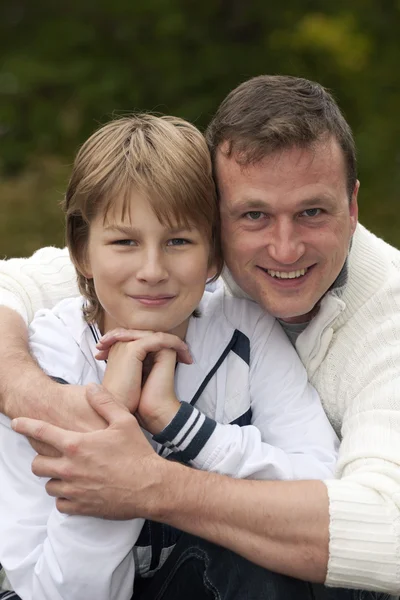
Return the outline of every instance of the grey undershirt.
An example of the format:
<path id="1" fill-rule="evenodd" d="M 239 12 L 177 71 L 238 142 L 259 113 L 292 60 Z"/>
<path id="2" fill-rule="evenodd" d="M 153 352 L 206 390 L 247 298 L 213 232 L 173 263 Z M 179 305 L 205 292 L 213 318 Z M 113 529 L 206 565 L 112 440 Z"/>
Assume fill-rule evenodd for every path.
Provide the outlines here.
<path id="1" fill-rule="evenodd" d="M 279 319 L 278 320 L 287 336 L 294 347 L 296 343 L 298 337 L 306 328 L 311 320 L 299 323 L 289 323 Z M 343 287 L 347 281 L 348 271 L 347 258 L 338 276 L 330 288 L 329 291 Z"/>

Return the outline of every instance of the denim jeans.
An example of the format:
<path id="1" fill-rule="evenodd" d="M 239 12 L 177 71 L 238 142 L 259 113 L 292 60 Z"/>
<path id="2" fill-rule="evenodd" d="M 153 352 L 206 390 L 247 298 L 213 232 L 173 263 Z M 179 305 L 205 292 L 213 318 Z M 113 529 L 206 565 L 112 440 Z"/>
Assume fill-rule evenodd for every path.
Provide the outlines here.
<path id="1" fill-rule="evenodd" d="M 172 552 L 160 570 L 151 578 L 136 579 L 132 600 L 341 600 L 396 600 L 391 595 L 355 590 L 326 588 L 322 585 L 317 585 L 275 573 L 253 564 L 236 554 L 221 547 L 187 534 L 182 534 Z M 0 600 L 21 600 L 14 592 L 0 592 Z M 89 597 L 86 591 L 85 597 Z"/>
<path id="2" fill-rule="evenodd" d="M 160 570 L 150 579 L 135 580 L 133 600 L 292 600 L 389 600 L 391 596 L 374 592 L 355 590 L 326 588 L 322 585 L 316 585 L 269 571 L 252 563 L 230 551 L 198 538 L 183 533 L 173 551 Z"/>

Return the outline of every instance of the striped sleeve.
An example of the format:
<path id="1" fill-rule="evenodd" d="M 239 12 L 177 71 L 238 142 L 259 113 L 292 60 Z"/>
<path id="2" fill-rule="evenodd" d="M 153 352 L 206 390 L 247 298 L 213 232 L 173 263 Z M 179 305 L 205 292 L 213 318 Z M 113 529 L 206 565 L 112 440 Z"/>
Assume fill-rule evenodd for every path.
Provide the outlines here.
<path id="1" fill-rule="evenodd" d="M 216 428 L 216 422 L 203 414 L 193 406 L 187 403 L 182 403 L 179 410 L 171 422 L 158 434 L 153 436 L 153 440 L 176 453 L 176 458 L 183 462 L 188 462 L 194 460 L 207 443 Z"/>

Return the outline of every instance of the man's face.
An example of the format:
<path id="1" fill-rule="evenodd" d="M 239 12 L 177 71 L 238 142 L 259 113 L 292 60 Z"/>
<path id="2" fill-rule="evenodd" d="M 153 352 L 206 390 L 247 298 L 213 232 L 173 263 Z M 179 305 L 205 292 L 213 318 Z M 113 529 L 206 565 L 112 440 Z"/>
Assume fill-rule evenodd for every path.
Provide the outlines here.
<path id="1" fill-rule="evenodd" d="M 349 203 L 344 161 L 341 149 L 334 139 L 315 144 L 311 149 L 293 148 L 274 153 L 254 165 L 242 166 L 224 154 L 224 144 L 217 153 L 216 170 L 220 199 L 223 249 L 226 263 L 238 285 L 271 314 L 289 322 L 301 322 L 309 319 L 314 308 L 336 279 L 344 264 L 356 225 L 358 212 L 357 204 L 358 182 Z"/>

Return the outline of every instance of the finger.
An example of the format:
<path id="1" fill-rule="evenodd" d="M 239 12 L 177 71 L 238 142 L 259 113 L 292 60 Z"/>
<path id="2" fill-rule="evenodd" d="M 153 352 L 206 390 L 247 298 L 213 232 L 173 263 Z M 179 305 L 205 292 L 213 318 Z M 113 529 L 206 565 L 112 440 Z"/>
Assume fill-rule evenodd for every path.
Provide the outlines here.
<path id="1" fill-rule="evenodd" d="M 47 444 L 62 453 L 66 445 L 69 441 L 69 436 L 74 436 L 79 435 L 72 432 L 70 432 L 50 424 L 43 421 L 22 417 L 20 417 L 13 420 L 11 424 L 14 431 L 39 442 Z"/>
<path id="2" fill-rule="evenodd" d="M 108 349 L 101 350 L 95 355 L 95 359 L 101 361 L 107 360 L 109 355 L 109 351 L 111 347 L 110 348 L 106 348 Z"/>
<path id="3" fill-rule="evenodd" d="M 162 350 L 154 354 L 153 362 L 153 366 L 157 364 L 169 366 L 174 373 L 177 358 L 177 354 L 175 350 L 167 349 L 162 349 Z"/>
<path id="4" fill-rule="evenodd" d="M 103 350 L 108 349 L 115 343 L 119 341 L 127 342 L 142 338 L 152 334 L 155 332 L 148 330 L 136 330 L 128 329 L 119 328 L 108 331 L 104 336 L 102 336 L 96 346 L 99 349 Z"/>
<path id="5" fill-rule="evenodd" d="M 135 341 L 134 343 L 137 349 L 139 360 L 144 360 L 148 353 L 153 352 L 155 353 L 165 349 L 175 350 L 179 361 L 188 364 L 192 364 L 193 361 L 186 343 L 178 337 L 172 334 L 159 332 Z"/>
<path id="6" fill-rule="evenodd" d="M 33 448 L 39 455 L 53 457 L 57 457 L 61 456 L 61 454 L 58 450 L 51 446 L 45 443 L 36 441 L 36 440 L 29 438 L 28 439 L 29 442 Z"/>
<path id="7" fill-rule="evenodd" d="M 31 467 L 32 473 L 38 477 L 53 478 L 61 479 L 68 475 L 63 467 L 65 460 L 59 457 L 51 457 L 38 455 L 34 459 Z"/>
<path id="8" fill-rule="evenodd" d="M 104 387 L 94 384 L 89 384 L 86 391 L 87 399 L 89 403 L 92 407 L 100 416 L 104 418 L 109 425 L 119 422 L 126 419 L 129 414 L 129 418 L 134 418 L 126 407 L 116 402 L 114 398 Z"/>
<path id="9" fill-rule="evenodd" d="M 58 497 L 56 501 L 56 506 L 59 512 L 70 515 L 78 515 L 82 514 L 82 509 L 81 511 L 80 506 L 78 503 L 65 498 Z"/>
<path id="10" fill-rule="evenodd" d="M 61 480 L 55 478 L 51 478 L 45 485 L 46 491 L 49 496 L 57 498 L 62 498 L 71 500 L 73 496 L 69 488 L 69 484 Z"/>

